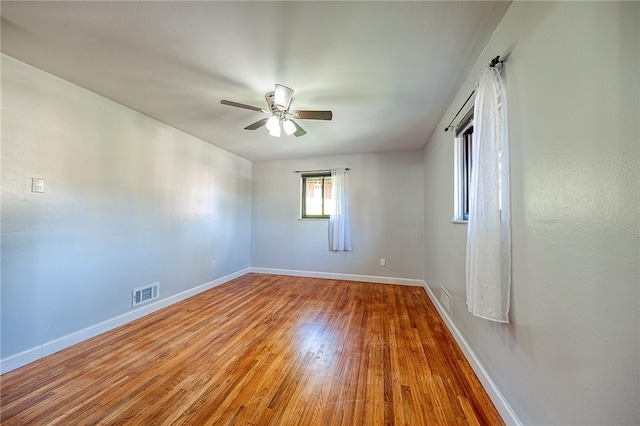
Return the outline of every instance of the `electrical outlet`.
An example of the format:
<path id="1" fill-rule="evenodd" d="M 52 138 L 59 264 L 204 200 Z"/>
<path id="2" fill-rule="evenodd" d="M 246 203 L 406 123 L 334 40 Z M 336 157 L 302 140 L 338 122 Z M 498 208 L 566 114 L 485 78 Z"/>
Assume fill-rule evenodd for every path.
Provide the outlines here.
<path id="1" fill-rule="evenodd" d="M 385 258 L 381 258 L 380 261 L 380 265 L 382 266 L 386 266 L 386 260 Z"/>
<path id="2" fill-rule="evenodd" d="M 216 267 L 216 262 L 214 261 L 212 261 L 211 266 L 212 269 L 215 269 Z"/>

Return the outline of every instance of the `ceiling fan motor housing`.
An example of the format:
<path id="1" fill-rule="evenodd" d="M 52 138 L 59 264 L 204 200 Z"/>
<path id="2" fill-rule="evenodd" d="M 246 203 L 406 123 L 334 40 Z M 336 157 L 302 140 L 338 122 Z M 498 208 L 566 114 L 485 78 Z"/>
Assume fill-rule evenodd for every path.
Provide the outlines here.
<path id="1" fill-rule="evenodd" d="M 271 92 L 267 92 L 265 95 L 265 99 L 271 113 L 275 114 L 273 115 L 277 115 L 280 113 L 284 114 L 285 110 L 284 109 L 280 109 L 274 102 L 275 98 L 275 93 L 276 92 L 272 91 Z"/>

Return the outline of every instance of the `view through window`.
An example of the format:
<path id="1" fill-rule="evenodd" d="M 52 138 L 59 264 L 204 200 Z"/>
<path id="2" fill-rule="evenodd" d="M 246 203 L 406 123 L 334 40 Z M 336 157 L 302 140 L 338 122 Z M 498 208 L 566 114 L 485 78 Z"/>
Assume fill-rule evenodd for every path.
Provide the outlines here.
<path id="1" fill-rule="evenodd" d="M 330 172 L 321 172 L 323 173 L 302 174 L 302 185 L 301 183 L 302 192 L 301 196 L 302 202 L 302 218 L 328 219 L 333 208 L 333 201 L 331 198 L 331 176 Z"/>
<path id="2" fill-rule="evenodd" d="M 467 221 L 469 218 L 469 197 L 470 181 L 472 165 L 472 154 L 474 123 L 473 109 L 471 109 L 460 122 L 456 129 L 454 169 L 454 221 Z"/>

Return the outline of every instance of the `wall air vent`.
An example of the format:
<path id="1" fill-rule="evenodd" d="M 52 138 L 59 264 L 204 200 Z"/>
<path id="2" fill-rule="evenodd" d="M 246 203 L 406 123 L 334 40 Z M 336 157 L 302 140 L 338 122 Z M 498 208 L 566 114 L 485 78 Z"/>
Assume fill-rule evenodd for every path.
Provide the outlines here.
<path id="1" fill-rule="evenodd" d="M 146 303 L 159 297 L 159 282 L 151 284 L 133 289 L 132 294 L 132 308 L 142 304 Z"/>
<path id="2" fill-rule="evenodd" d="M 444 308 L 449 312 L 451 312 L 451 296 L 442 286 L 440 289 L 440 301 Z"/>

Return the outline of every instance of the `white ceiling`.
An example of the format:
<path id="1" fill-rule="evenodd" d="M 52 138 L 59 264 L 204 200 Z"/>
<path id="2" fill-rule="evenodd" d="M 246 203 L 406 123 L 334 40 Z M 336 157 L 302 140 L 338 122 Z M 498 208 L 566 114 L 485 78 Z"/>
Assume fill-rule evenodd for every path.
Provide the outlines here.
<path id="1" fill-rule="evenodd" d="M 441 117 L 506 10 L 510 2 L 459 1 L 321 2 L 291 1 L 157 1 L 57 2 L 1 1 L 1 48 L 6 54 L 83 87 L 252 161 L 422 149 Z M 301 120 L 297 121 L 309 134 L 299 138 L 293 136 L 271 137 L 264 127 L 251 132 L 243 128 L 265 116 L 260 113 L 221 105 L 222 98 L 266 108 L 264 96 L 277 82 L 295 89 L 292 109 L 330 109 L 335 114 L 332 121 Z"/>

